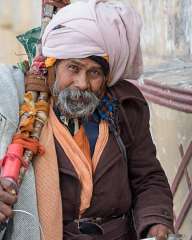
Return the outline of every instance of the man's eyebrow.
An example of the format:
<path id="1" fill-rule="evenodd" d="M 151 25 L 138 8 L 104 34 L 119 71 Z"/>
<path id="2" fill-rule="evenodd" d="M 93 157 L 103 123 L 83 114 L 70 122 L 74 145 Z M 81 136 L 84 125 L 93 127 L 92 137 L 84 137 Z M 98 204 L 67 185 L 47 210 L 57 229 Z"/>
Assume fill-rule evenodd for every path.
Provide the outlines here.
<path id="1" fill-rule="evenodd" d="M 69 63 L 73 63 L 78 65 L 82 67 L 86 67 L 86 64 L 82 63 L 80 60 L 76 59 L 69 59 Z M 102 67 L 98 64 L 96 62 L 96 65 L 91 67 L 91 69 L 97 69 L 102 70 Z"/>
<path id="2" fill-rule="evenodd" d="M 102 68 L 99 64 L 98 66 L 93 66 L 89 69 L 93 69 L 102 70 Z"/>
<path id="3" fill-rule="evenodd" d="M 73 59 L 69 59 L 69 63 L 77 64 L 78 65 L 82 67 L 83 67 L 87 66 L 84 64 L 79 60 Z"/>

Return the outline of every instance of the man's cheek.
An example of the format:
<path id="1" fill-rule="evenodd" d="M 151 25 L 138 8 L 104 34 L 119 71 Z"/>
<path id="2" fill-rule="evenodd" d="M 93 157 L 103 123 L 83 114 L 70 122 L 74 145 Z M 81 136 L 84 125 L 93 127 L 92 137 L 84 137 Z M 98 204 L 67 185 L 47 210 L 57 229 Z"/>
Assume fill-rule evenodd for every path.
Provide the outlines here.
<path id="1" fill-rule="evenodd" d="M 91 91 L 96 94 L 100 92 L 101 90 L 101 85 L 96 84 L 92 84 L 91 87 Z"/>
<path id="2" fill-rule="evenodd" d="M 58 79 L 58 85 L 60 90 L 63 90 L 68 87 L 72 86 L 72 82 L 69 76 L 68 77 L 66 73 L 65 76 Z"/>

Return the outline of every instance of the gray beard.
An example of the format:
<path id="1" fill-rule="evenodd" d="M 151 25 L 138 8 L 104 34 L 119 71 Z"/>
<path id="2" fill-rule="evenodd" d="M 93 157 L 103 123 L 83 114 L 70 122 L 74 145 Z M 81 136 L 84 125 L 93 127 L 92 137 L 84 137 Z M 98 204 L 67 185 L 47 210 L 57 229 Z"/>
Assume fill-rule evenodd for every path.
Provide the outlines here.
<path id="1" fill-rule="evenodd" d="M 53 92 L 57 97 L 56 107 L 57 107 L 61 114 L 62 115 L 69 119 L 74 118 L 85 118 L 89 116 L 90 114 L 94 112 L 99 103 L 99 99 L 97 97 L 94 93 L 88 91 L 84 91 L 76 89 L 73 89 L 67 88 L 59 92 L 56 88 L 56 83 L 55 85 L 54 83 L 55 87 L 53 85 Z"/>

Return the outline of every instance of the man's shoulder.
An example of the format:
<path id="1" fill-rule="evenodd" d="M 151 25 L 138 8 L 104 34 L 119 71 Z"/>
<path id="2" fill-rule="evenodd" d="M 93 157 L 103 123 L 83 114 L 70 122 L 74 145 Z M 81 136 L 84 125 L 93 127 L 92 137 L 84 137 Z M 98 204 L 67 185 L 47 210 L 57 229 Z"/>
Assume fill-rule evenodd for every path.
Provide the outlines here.
<path id="1" fill-rule="evenodd" d="M 138 101 L 143 103 L 146 104 L 146 101 L 143 95 L 137 86 L 136 86 L 131 82 L 127 80 L 120 80 L 120 81 L 115 84 L 115 85 L 111 87 L 111 91 L 116 98 L 122 103 L 126 101 L 132 100 L 138 102 Z"/>
<path id="2" fill-rule="evenodd" d="M 122 133 L 123 142 L 127 145 L 131 142 L 133 142 L 136 137 L 136 135 L 139 136 L 138 131 L 145 129 L 148 124 L 149 118 L 149 108 L 147 103 L 143 95 L 139 89 L 132 83 L 128 81 L 124 80 L 120 81 L 115 85 L 111 88 L 113 96 L 119 100 L 121 107 L 119 113 L 119 125 L 124 127 L 121 129 Z"/>

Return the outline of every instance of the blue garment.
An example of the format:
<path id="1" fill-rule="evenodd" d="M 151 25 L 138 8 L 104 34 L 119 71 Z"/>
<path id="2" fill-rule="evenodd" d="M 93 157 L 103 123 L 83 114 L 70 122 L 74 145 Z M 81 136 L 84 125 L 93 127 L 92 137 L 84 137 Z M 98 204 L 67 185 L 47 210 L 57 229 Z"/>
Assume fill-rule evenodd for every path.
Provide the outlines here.
<path id="1" fill-rule="evenodd" d="M 91 156 L 93 156 L 94 151 L 96 142 L 97 140 L 97 138 L 99 134 L 99 124 L 97 122 L 89 120 L 89 121 L 84 122 L 83 125 L 87 136 L 89 141 L 90 146 Z"/>
<path id="2" fill-rule="evenodd" d="M 102 120 L 108 121 L 110 124 L 115 122 L 114 121 L 115 114 L 118 108 L 118 101 L 110 96 L 110 94 L 107 95 L 103 96 L 98 107 L 97 107 L 95 111 L 87 120 L 83 121 L 83 125 L 90 144 L 91 156 L 93 155 L 97 138 L 99 134 L 99 122 Z"/>

